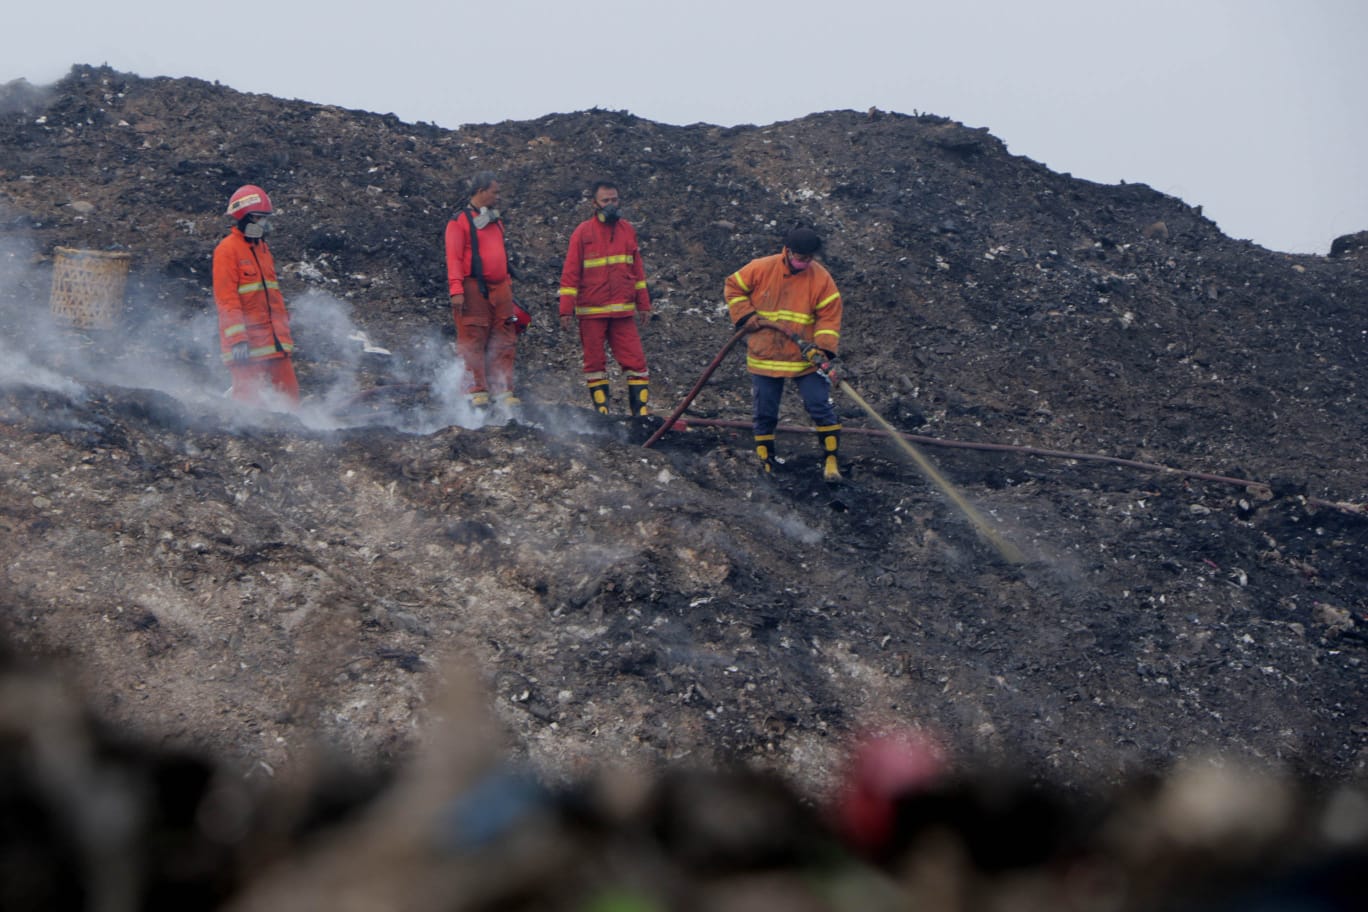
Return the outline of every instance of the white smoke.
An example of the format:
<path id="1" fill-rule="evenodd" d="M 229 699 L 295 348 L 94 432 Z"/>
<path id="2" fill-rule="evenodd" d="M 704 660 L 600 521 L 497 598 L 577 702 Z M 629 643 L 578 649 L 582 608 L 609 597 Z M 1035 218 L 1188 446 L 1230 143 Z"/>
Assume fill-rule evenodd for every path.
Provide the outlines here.
<path id="1" fill-rule="evenodd" d="M 53 266 L 27 239 L 11 238 L 0 241 L 0 385 L 42 386 L 76 398 L 92 386 L 158 390 L 193 408 L 200 417 L 232 427 L 262 423 L 278 426 L 280 412 L 291 413 L 291 404 L 266 392 L 262 406 L 250 406 L 228 398 L 232 377 L 221 359 L 216 309 L 209 290 L 186 292 L 186 286 L 141 273 L 130 281 L 123 306 L 111 328 L 75 328 L 54 318 L 50 304 Z M 470 377 L 449 340 L 442 338 L 437 319 L 416 338 L 391 342 L 392 352 L 375 343 L 356 323 L 351 304 L 315 287 L 287 299 L 303 401 L 292 413 L 310 430 L 325 431 L 376 423 L 409 433 L 427 434 L 453 425 L 469 429 L 528 419 L 526 415 L 496 407 L 474 409 L 464 392 Z M 602 432 L 588 417 L 578 417 L 575 410 L 568 415 L 548 414 L 541 419 L 558 425 L 546 431 L 569 436 Z"/>
<path id="2" fill-rule="evenodd" d="M 184 320 L 169 315 L 176 292 L 144 283 L 136 293 L 144 300 L 125 300 L 125 306 L 113 316 L 114 325 L 107 328 L 80 328 L 54 316 L 51 300 L 53 265 L 28 239 L 10 237 L 0 244 L 0 383 L 55 389 L 73 397 L 82 395 L 91 384 L 159 390 L 191 404 L 221 397 L 222 389 L 208 387 L 203 364 L 216 352 L 216 328 L 212 314 Z"/>
<path id="3" fill-rule="evenodd" d="M 42 270 L 34 267 L 35 251 L 31 245 L 17 239 L 7 238 L 0 242 L 0 386 L 28 386 L 52 390 L 76 398 L 83 393 L 82 386 L 69 376 L 42 364 L 42 353 L 51 348 L 50 340 L 52 329 L 50 317 L 33 298 L 33 288 L 40 284 L 46 285 Z"/>
<path id="4" fill-rule="evenodd" d="M 27 386 L 56 391 L 73 398 L 79 398 L 84 391 L 81 385 L 70 378 L 45 367 L 33 363 L 24 352 L 11 348 L 7 337 L 0 335 L 0 387 L 13 386 Z"/>
<path id="5" fill-rule="evenodd" d="M 366 414 L 364 423 L 385 425 L 409 433 L 428 434 L 450 426 L 474 429 L 505 424 L 513 420 L 527 420 L 521 410 L 508 410 L 497 405 L 476 409 L 465 394 L 471 375 L 450 341 L 443 339 L 436 324 L 415 338 L 404 340 L 394 352 L 381 348 L 353 321 L 351 305 L 319 289 L 310 289 L 286 305 L 291 315 L 291 331 L 302 358 L 325 358 L 337 368 L 335 379 L 325 388 L 301 388 L 305 398 L 298 416 L 312 429 L 334 429 L 356 424 L 357 403 L 374 401 L 377 409 Z M 384 375 L 380 384 L 363 385 L 361 381 L 367 369 L 379 368 Z M 385 396 L 387 389 L 411 395 Z"/>
<path id="6" fill-rule="evenodd" d="M 292 336 L 297 347 L 296 360 L 327 361 L 336 368 L 326 387 L 312 390 L 302 383 L 299 417 L 306 426 L 316 429 L 332 429 L 340 426 L 336 415 L 341 408 L 356 397 L 359 387 L 357 374 L 363 355 L 363 345 L 350 338 L 358 332 L 347 303 L 319 289 L 311 288 L 286 303 Z M 268 407 L 283 411 L 288 410 L 288 404 L 267 402 Z"/>
<path id="7" fill-rule="evenodd" d="M 228 399 L 232 377 L 221 359 L 216 308 L 207 289 L 199 301 L 186 301 L 184 286 L 164 287 L 145 275 L 130 286 L 110 328 L 80 328 L 55 318 L 50 305 L 53 265 L 28 239 L 11 237 L 0 240 L 0 385 L 47 388 L 77 399 L 92 385 L 154 390 L 167 394 L 200 412 L 220 415 L 227 427 L 278 420 L 275 412 L 290 412 L 292 404 L 266 390 L 261 406 L 250 406 Z M 350 306 L 325 292 L 311 288 L 287 303 L 300 358 L 327 361 L 326 386 L 315 388 L 302 382 L 303 401 L 295 414 L 305 426 L 315 430 L 336 429 L 349 423 L 338 415 L 360 392 L 358 373 L 365 359 L 393 361 L 411 383 L 421 373 L 443 377 L 455 370 L 449 350 L 446 358 L 425 357 L 429 364 L 414 366 L 371 343 L 351 318 Z M 456 396 L 442 412 L 424 415 L 427 428 L 453 423 L 476 428 L 484 420 Z"/>

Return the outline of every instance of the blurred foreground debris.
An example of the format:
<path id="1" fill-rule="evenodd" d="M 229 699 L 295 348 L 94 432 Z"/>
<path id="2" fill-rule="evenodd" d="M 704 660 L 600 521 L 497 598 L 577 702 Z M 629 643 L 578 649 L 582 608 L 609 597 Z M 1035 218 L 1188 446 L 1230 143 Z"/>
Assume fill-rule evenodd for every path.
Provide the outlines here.
<path id="1" fill-rule="evenodd" d="M 368 775 L 320 759 L 289 776 L 266 780 L 102 728 L 52 676 L 10 668 L 0 684 L 0 908 L 117 912 L 146 909 L 321 910 L 578 910 L 582 912 L 653 912 L 657 910 L 1015 910 L 1290 909 L 1325 912 L 1358 908 L 1368 889 L 1368 793 L 1362 786 L 1314 784 L 1260 773 L 1217 758 L 1195 759 L 1106 795 L 1071 794 L 1000 771 L 960 767 L 934 736 L 913 730 L 861 737 L 830 797 L 804 795 L 772 774 L 751 770 L 600 770 L 571 782 L 546 782 L 509 760 L 474 682 L 455 687 L 440 713 L 444 722 L 402 768 Z"/>

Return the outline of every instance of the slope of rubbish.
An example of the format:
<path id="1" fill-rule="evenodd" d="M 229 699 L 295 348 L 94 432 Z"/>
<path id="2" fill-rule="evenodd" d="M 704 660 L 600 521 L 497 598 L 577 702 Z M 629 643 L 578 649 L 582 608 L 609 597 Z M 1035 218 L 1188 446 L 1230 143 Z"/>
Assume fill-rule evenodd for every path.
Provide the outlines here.
<path id="1" fill-rule="evenodd" d="M 849 737 L 866 727 L 913 723 L 939 732 L 958 756 L 997 759 L 1072 785 L 1107 782 L 1206 752 L 1340 780 L 1362 774 L 1365 757 L 1365 376 L 1368 282 L 1360 246 L 1338 243 L 1335 257 L 1283 255 L 1226 236 L 1194 206 L 1139 184 L 1093 185 L 1011 154 L 993 134 L 932 115 L 832 111 L 765 127 L 668 126 L 601 109 L 449 130 L 378 115 L 236 92 L 221 86 L 78 67 L 56 86 L 0 90 L 0 559 L 5 637 L 13 649 L 59 662 L 102 718 L 145 737 L 279 773 L 326 743 L 367 764 L 403 756 L 421 738 L 453 669 L 476 674 L 515 755 L 556 779 L 601 763 L 747 763 L 816 791 L 828 785 Z M 1014 452 L 925 446 L 948 477 L 1027 557 L 1008 565 L 885 439 L 846 434 L 851 485 L 830 491 L 816 479 L 815 444 L 803 434 L 781 438 L 788 463 L 772 485 L 758 481 L 745 430 L 702 423 L 641 448 L 658 421 L 595 416 L 586 409 L 577 346 L 554 325 L 560 261 L 589 180 L 615 177 L 640 234 L 657 310 L 645 337 L 658 413 L 677 402 L 731 333 L 720 298 L 723 277 L 804 220 L 829 238 L 825 259 L 847 299 L 842 364 L 853 387 L 900 429 L 932 438 L 1111 456 L 1200 475 Z M 517 370 L 525 413 L 506 423 L 464 413 L 455 399 L 440 237 L 466 174 L 480 167 L 501 172 L 520 299 L 534 314 Z M 298 417 L 242 414 L 223 399 L 207 270 L 228 193 L 249 180 L 267 187 L 280 211 L 272 241 L 293 313 L 306 406 Z M 47 312 L 55 246 L 130 252 L 127 306 L 112 329 L 69 329 Z M 689 414 L 744 423 L 750 406 L 743 364 L 734 355 L 713 376 Z M 849 401 L 838 402 L 850 428 L 872 426 Z M 392 354 L 364 353 L 358 334 Z"/>

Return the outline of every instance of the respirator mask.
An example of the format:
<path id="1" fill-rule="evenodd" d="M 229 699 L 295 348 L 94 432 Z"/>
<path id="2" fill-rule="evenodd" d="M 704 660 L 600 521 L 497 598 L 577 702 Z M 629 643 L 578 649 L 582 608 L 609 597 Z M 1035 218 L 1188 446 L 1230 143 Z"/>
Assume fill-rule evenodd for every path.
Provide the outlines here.
<path id="1" fill-rule="evenodd" d="M 477 230 L 482 229 L 490 224 L 499 220 L 500 216 L 499 210 L 486 207 L 481 207 L 474 217 L 474 223 Z"/>
<path id="2" fill-rule="evenodd" d="M 243 233 L 246 238 L 254 240 L 263 238 L 270 232 L 270 223 L 268 219 L 264 217 L 250 217 L 250 215 L 243 226 Z"/>
<path id="3" fill-rule="evenodd" d="M 619 206 L 615 204 L 610 204 L 599 209 L 599 213 L 602 220 L 607 224 L 611 225 L 621 218 L 621 212 Z"/>

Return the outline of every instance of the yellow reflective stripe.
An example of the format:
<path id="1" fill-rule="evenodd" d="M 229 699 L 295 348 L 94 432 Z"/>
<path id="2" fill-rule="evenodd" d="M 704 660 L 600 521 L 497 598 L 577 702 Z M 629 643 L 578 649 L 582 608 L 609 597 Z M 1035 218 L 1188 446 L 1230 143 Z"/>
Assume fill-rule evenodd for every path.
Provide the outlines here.
<path id="1" fill-rule="evenodd" d="M 840 297 L 840 293 L 836 292 L 816 305 L 816 309 L 820 310 L 826 307 Z"/>
<path id="2" fill-rule="evenodd" d="M 751 290 L 750 286 L 748 286 L 742 278 L 740 271 L 733 274 L 732 278 L 741 289 L 748 294 Z"/>
<path id="3" fill-rule="evenodd" d="M 647 283 L 644 281 L 637 281 L 634 286 L 636 290 L 641 290 L 647 288 Z"/>
<path id="4" fill-rule="evenodd" d="M 620 254 L 603 257 L 588 259 L 583 261 L 583 268 L 593 268 L 611 265 L 629 264 L 634 261 L 634 257 L 629 254 Z"/>
<path id="5" fill-rule="evenodd" d="M 245 294 L 262 290 L 263 286 L 261 282 L 255 282 L 253 283 L 243 284 L 238 286 L 237 290 L 238 294 Z"/>
<path id="6" fill-rule="evenodd" d="M 816 337 L 829 336 L 839 339 L 840 335 L 838 331 L 827 329 L 817 330 L 815 334 Z"/>
<path id="7" fill-rule="evenodd" d="M 614 303 L 606 305 L 595 306 L 587 305 L 576 305 L 574 313 L 578 316 L 583 316 L 610 313 L 629 313 L 634 312 L 636 308 L 634 303 Z"/>
<path id="8" fill-rule="evenodd" d="M 772 311 L 760 311 L 759 313 L 762 318 L 774 321 L 783 321 L 795 323 L 803 325 L 809 325 L 815 323 L 815 318 L 810 314 L 806 314 L 784 310 L 776 310 Z"/>
<path id="9" fill-rule="evenodd" d="M 578 289 L 574 287 L 561 287 L 559 290 L 559 296 L 578 296 Z"/>
<path id="10" fill-rule="evenodd" d="M 245 324 L 235 324 L 225 328 L 224 333 L 225 337 L 241 334 L 246 332 Z"/>
<path id="11" fill-rule="evenodd" d="M 743 295 L 734 298 L 728 299 L 727 303 L 730 305 L 738 304 L 749 300 L 748 296 Z"/>
<path id="12" fill-rule="evenodd" d="M 782 361 L 761 359 L 747 356 L 747 364 L 749 368 L 797 374 L 813 368 L 807 361 Z"/>

